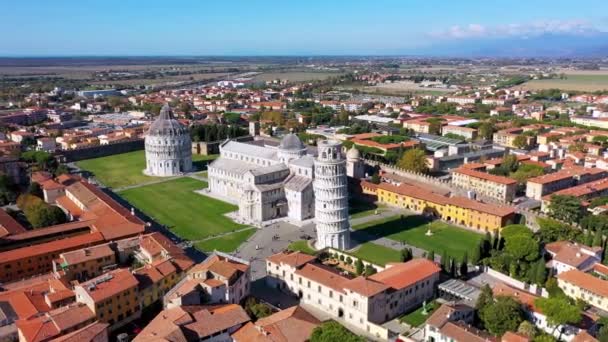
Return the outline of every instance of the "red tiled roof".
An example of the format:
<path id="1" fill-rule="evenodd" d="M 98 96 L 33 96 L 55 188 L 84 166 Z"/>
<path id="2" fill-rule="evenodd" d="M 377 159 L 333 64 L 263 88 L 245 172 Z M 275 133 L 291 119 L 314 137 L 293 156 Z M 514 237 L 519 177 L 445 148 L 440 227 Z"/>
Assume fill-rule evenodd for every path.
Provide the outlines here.
<path id="1" fill-rule="evenodd" d="M 598 278 L 594 276 L 575 269 L 564 272 L 560 273 L 556 276 L 559 279 L 579 287 L 585 289 L 598 295 L 604 297 L 608 297 L 608 281 L 603 280 Z"/>
<path id="2" fill-rule="evenodd" d="M 78 286 L 83 288 L 95 302 L 101 301 L 127 290 L 138 286 L 138 282 L 128 269 L 118 269 L 106 273 L 98 277 L 89 280 L 78 285 Z"/>
<path id="3" fill-rule="evenodd" d="M 517 181 L 511 178 L 507 177 L 494 175 L 464 167 L 460 167 L 453 171 L 454 173 L 458 173 L 472 177 L 482 179 L 496 183 L 507 185 L 512 185 L 517 183 Z"/>
<path id="4" fill-rule="evenodd" d="M 395 289 L 401 289 L 409 287 L 434 275 L 439 274 L 440 268 L 432 261 L 423 258 L 419 258 L 403 263 L 398 263 L 388 264 L 386 269 L 371 276 L 367 279 L 373 280 L 391 287 Z"/>

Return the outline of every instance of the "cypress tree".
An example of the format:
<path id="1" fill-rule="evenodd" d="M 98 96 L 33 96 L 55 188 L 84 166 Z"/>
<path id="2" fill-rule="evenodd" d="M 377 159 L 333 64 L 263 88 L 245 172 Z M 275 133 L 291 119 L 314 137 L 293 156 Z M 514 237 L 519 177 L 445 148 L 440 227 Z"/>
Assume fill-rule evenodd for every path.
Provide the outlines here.
<path id="1" fill-rule="evenodd" d="M 596 232 L 592 242 L 592 246 L 595 247 L 601 247 L 603 244 L 603 231 L 599 229 Z"/>
<path id="2" fill-rule="evenodd" d="M 432 249 L 428 254 L 427 258 L 429 258 L 427 259 L 434 262 L 435 260 L 435 253 Z"/>
<path id="3" fill-rule="evenodd" d="M 481 241 L 480 244 L 474 248 L 473 247 L 471 258 L 471 263 L 474 265 L 478 265 L 481 259 Z"/>
<path id="4" fill-rule="evenodd" d="M 465 250 L 462 260 L 460 264 L 460 270 L 459 268 L 460 276 L 462 277 L 466 277 L 468 273 L 468 254 Z"/>

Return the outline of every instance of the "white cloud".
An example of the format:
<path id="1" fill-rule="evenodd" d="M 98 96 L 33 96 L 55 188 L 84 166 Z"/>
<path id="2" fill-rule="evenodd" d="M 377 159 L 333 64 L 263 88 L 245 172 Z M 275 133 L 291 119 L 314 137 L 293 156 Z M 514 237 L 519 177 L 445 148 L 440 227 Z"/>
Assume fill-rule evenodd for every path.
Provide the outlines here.
<path id="1" fill-rule="evenodd" d="M 599 30 L 586 20 L 576 20 L 541 20 L 522 24 L 518 23 L 504 25 L 486 26 L 478 24 L 458 25 L 454 25 L 447 29 L 431 32 L 430 35 L 435 38 L 458 39 L 481 38 L 512 37 L 512 36 L 527 37 L 551 33 L 558 34 L 587 34 L 600 32 Z"/>

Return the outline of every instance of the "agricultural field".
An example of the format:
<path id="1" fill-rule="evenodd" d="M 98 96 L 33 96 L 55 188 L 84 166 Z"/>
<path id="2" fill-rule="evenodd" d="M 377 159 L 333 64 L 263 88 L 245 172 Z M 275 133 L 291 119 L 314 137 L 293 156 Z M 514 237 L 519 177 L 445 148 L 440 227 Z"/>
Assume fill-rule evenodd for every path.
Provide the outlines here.
<path id="1" fill-rule="evenodd" d="M 441 255 L 445 251 L 448 255 L 460 261 L 466 251 L 468 253 L 479 245 L 479 241 L 483 238 L 483 235 L 470 231 L 439 221 L 429 221 L 425 218 L 419 215 L 412 215 L 403 217 L 394 216 L 353 226 L 353 230 L 363 230 L 370 235 L 386 237 L 401 242 L 429 251 L 434 251 L 437 255 Z M 427 237 L 426 233 L 430 228 L 432 235 Z"/>
<path id="2" fill-rule="evenodd" d="M 419 94 L 438 95 L 448 94 L 457 90 L 457 88 L 452 89 L 440 88 L 421 87 L 419 83 L 415 83 L 410 81 L 397 81 L 399 82 L 388 83 L 384 83 L 378 84 L 374 86 L 366 86 L 359 89 L 364 92 L 371 93 L 379 93 L 393 95 L 403 95 L 411 93 Z"/>
<path id="3" fill-rule="evenodd" d="M 145 151 L 136 151 L 104 157 L 85 160 L 80 161 L 76 163 L 78 167 L 89 172 L 103 185 L 114 189 L 156 181 L 163 178 L 145 176 L 142 171 L 145 169 Z M 193 163 L 196 170 L 202 170 L 209 161 L 214 159 L 218 156 L 212 155 L 213 156 L 193 155 Z"/>
<path id="4" fill-rule="evenodd" d="M 591 92 L 593 91 L 608 90 L 608 73 L 599 72 L 597 73 L 583 74 L 579 73 L 567 74 L 565 79 L 531 80 L 518 87 L 522 87 L 529 90 L 557 89 L 575 91 L 587 91 Z"/>
<path id="5" fill-rule="evenodd" d="M 198 249 L 204 252 L 210 253 L 216 250 L 221 252 L 230 253 L 234 252 L 240 245 L 256 232 L 256 228 L 251 228 L 232 233 L 227 234 L 220 237 L 205 240 L 195 243 L 194 246 Z"/>
<path id="6" fill-rule="evenodd" d="M 278 79 L 283 80 L 287 80 L 291 82 L 309 81 L 316 80 L 322 80 L 331 77 L 340 75 L 342 73 L 336 72 L 318 71 L 287 71 L 285 72 L 266 72 L 259 74 L 254 77 L 254 80 L 261 82 L 270 81 Z"/>
<path id="7" fill-rule="evenodd" d="M 207 187 L 207 183 L 187 177 L 183 177 L 164 182 L 132 188 L 117 193 L 134 206 L 159 223 L 165 225 L 170 230 L 183 239 L 195 241 L 246 228 L 246 226 L 236 223 L 224 214 L 237 210 L 236 206 L 193 192 Z M 232 244 L 235 242 L 227 242 L 228 238 L 219 242 L 219 246 Z M 203 248 L 208 248 L 208 244 L 203 244 Z"/>

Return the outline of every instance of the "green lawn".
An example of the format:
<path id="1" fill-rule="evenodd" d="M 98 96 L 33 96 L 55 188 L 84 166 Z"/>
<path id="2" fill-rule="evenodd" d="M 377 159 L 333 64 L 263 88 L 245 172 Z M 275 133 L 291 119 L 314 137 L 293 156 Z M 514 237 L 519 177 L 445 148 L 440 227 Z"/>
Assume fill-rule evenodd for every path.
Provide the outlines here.
<path id="1" fill-rule="evenodd" d="M 380 213 L 384 211 L 387 208 L 383 205 L 354 199 L 349 200 L 349 214 L 351 219 L 355 219 L 375 214 L 376 210 Z"/>
<path id="2" fill-rule="evenodd" d="M 207 187 L 207 183 L 187 177 L 183 177 L 165 182 L 133 188 L 120 192 L 120 196 L 158 222 L 167 226 L 180 237 L 190 240 L 200 240 L 215 235 L 246 227 L 236 223 L 223 214 L 237 210 L 237 206 L 195 193 L 194 191 Z"/>
<path id="3" fill-rule="evenodd" d="M 440 304 L 435 301 L 431 301 L 433 302 L 427 303 L 426 309 L 427 307 L 427 315 L 423 314 L 423 308 L 422 306 L 414 311 L 400 317 L 399 320 L 408 324 L 413 327 L 417 327 L 423 324 L 431 315 L 436 309 L 440 307 Z"/>
<path id="4" fill-rule="evenodd" d="M 400 216 L 394 216 L 353 226 L 353 230 L 363 230 L 375 236 L 383 236 L 398 241 L 429 251 L 434 251 L 437 255 L 441 255 L 445 251 L 448 255 L 460 260 L 466 252 L 470 253 L 472 249 L 477 247 L 483 235 L 438 221 L 431 222 L 419 215 L 405 216 L 402 221 Z M 433 234 L 429 236 L 425 235 L 429 228 Z"/>
<path id="5" fill-rule="evenodd" d="M 352 255 L 359 258 L 381 266 L 383 266 L 390 262 L 399 262 L 401 254 L 400 251 L 391 248 L 385 247 L 371 242 L 367 242 L 359 246 L 359 247 Z"/>
<path id="6" fill-rule="evenodd" d="M 227 253 L 230 253 L 234 251 L 244 242 L 252 235 L 256 232 L 255 228 L 245 230 L 225 235 L 220 237 L 202 241 L 194 244 L 196 248 L 202 251 L 207 252 L 212 252 L 215 250 Z"/>
<path id="7" fill-rule="evenodd" d="M 162 178 L 146 176 L 142 172 L 145 168 L 145 152 L 142 150 L 104 157 L 85 160 L 80 161 L 76 163 L 77 166 L 92 173 L 103 185 L 113 188 L 117 188 L 149 182 L 157 180 Z M 196 170 L 202 170 L 209 161 L 215 159 L 217 155 L 206 156 L 198 155 L 193 155 L 193 164 Z"/>
<path id="8" fill-rule="evenodd" d="M 309 248 L 308 241 L 304 240 L 298 240 L 300 241 L 295 241 L 289 244 L 287 248 L 288 250 L 293 251 L 299 251 L 308 254 L 313 255 L 317 252 L 316 251 L 310 247 Z"/>

